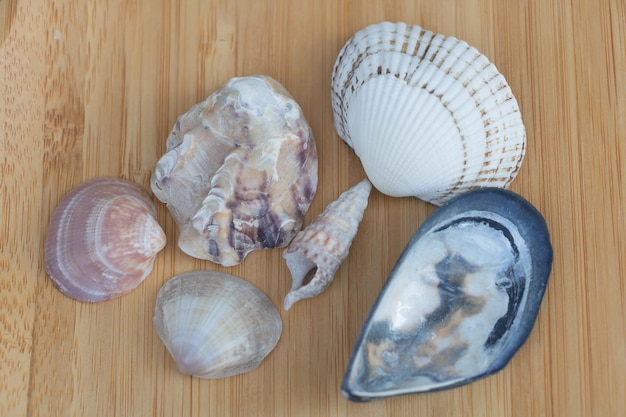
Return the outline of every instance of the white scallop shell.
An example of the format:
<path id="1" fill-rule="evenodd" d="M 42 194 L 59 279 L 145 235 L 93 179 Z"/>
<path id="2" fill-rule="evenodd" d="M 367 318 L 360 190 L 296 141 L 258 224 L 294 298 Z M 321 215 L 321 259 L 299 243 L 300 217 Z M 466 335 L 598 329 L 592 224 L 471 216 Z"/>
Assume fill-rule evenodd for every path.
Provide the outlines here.
<path id="1" fill-rule="evenodd" d="M 277 310 L 270 299 L 259 289 L 246 281 L 225 273 L 214 271 L 199 270 L 183 273 L 168 280 L 159 291 L 153 321 L 156 331 L 177 364 L 182 373 L 208 379 L 222 378 L 254 370 L 275 347 L 282 333 L 282 322 Z"/>
<path id="2" fill-rule="evenodd" d="M 350 247 L 355 236 L 367 205 L 371 188 L 371 184 L 366 178 L 340 195 L 338 199 L 329 204 L 323 212 L 308 226 L 296 235 L 290 246 L 284 251 L 283 256 L 292 275 L 292 287 L 284 300 L 284 309 L 289 310 L 294 303 L 300 300 L 317 296 L 329 286 L 333 279 L 336 271 L 348 255 Z"/>
<path id="3" fill-rule="evenodd" d="M 467 190 L 486 186 L 506 188 L 515 177 L 524 158 L 526 137 L 518 104 L 505 79 L 485 56 L 463 41 L 427 31 L 418 26 L 385 22 L 369 26 L 356 33 L 343 47 L 336 61 L 332 78 L 332 103 L 335 127 L 339 135 L 355 152 L 360 159 L 368 178 L 379 191 L 392 196 L 414 196 L 438 205 Z"/>

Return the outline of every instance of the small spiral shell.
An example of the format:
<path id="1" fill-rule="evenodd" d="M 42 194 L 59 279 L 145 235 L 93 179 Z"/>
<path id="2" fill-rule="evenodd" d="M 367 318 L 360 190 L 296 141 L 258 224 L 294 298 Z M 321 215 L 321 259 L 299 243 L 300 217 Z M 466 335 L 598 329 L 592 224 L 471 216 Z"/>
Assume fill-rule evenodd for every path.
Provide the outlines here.
<path id="1" fill-rule="evenodd" d="M 283 256 L 292 275 L 293 284 L 284 301 L 284 309 L 288 311 L 295 302 L 303 299 L 313 297 L 319 294 L 330 285 L 338 268 L 348 255 L 349 249 L 356 234 L 368 203 L 368 199 L 371 189 L 371 184 L 366 178 L 340 195 L 338 199 L 328 205 L 326 209 L 308 226 L 302 231 L 298 233 L 289 247 L 284 251 Z"/>

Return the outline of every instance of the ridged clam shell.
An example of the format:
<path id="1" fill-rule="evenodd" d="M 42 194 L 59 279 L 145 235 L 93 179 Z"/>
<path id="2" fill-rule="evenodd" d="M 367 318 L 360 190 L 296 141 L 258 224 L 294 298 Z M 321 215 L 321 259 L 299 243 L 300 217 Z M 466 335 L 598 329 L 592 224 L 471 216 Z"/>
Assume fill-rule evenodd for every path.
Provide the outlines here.
<path id="1" fill-rule="evenodd" d="M 156 331 L 173 358 L 182 373 L 198 377 L 211 379 L 227 377 L 254 370 L 275 347 L 282 333 L 282 322 L 277 310 L 270 299 L 259 289 L 246 281 L 222 272 L 201 270 L 183 273 L 172 278 L 163 285 L 158 294 L 153 321 Z"/>
<path id="2" fill-rule="evenodd" d="M 63 293 L 77 300 L 92 302 L 107 300 L 129 292 L 140 284 L 152 270 L 156 254 L 167 244 L 165 235 L 155 218 L 156 210 L 147 192 L 135 183 L 115 178 L 98 178 L 80 184 L 62 198 L 52 215 L 45 245 L 45 269 L 55 286 Z"/>
<path id="3" fill-rule="evenodd" d="M 268 76 L 232 78 L 225 86 L 181 116 L 167 140 L 167 153 L 158 161 L 151 180 L 153 192 L 168 208 L 181 230 L 177 245 L 186 253 L 196 258 L 207 259 L 225 266 L 237 265 L 251 250 L 286 246 L 300 229 L 317 187 L 317 155 L 313 134 L 300 108 L 283 86 Z"/>
<path id="4" fill-rule="evenodd" d="M 542 216 L 530 203 L 514 193 L 496 188 L 484 188 L 465 193 L 443 206 L 424 222 L 409 243 L 394 267 L 363 327 L 352 356 L 342 387 L 343 392 L 349 399 L 362 401 L 420 392 L 434 391 L 461 386 L 502 370 L 531 333 L 551 272 L 552 250 L 547 226 Z"/>
<path id="5" fill-rule="evenodd" d="M 517 174 L 525 154 L 526 134 L 518 104 L 506 80 L 486 57 L 464 41 L 431 32 L 414 25 L 385 22 L 369 26 L 358 32 L 344 45 L 337 58 L 332 75 L 332 103 L 336 132 L 359 156 L 369 180 L 380 191 L 391 196 L 415 196 L 438 206 L 464 191 L 480 187 L 507 187 Z"/>
<path id="6" fill-rule="evenodd" d="M 338 199 L 328 205 L 326 209 L 308 226 L 302 231 L 298 233 L 288 248 L 284 251 L 283 256 L 292 275 L 293 284 L 284 301 L 284 309 L 288 310 L 297 301 L 319 295 L 332 281 L 337 270 L 346 258 L 368 203 L 368 199 L 371 189 L 371 183 L 367 180 L 363 180 L 340 195 Z"/>

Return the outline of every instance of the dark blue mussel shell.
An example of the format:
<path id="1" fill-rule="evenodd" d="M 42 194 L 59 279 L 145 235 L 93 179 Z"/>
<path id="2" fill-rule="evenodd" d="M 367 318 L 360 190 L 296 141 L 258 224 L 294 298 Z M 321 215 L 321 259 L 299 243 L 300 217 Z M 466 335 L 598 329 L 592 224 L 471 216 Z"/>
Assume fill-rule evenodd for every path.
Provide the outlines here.
<path id="1" fill-rule="evenodd" d="M 528 337 L 534 325 L 549 278 L 553 257 L 549 234 L 544 218 L 530 203 L 515 193 L 497 188 L 482 188 L 465 193 L 441 207 L 422 224 L 401 255 L 366 320 L 354 349 L 342 387 L 342 393 L 352 401 L 365 401 L 413 393 L 436 391 L 460 386 L 491 375 L 503 369 Z"/>

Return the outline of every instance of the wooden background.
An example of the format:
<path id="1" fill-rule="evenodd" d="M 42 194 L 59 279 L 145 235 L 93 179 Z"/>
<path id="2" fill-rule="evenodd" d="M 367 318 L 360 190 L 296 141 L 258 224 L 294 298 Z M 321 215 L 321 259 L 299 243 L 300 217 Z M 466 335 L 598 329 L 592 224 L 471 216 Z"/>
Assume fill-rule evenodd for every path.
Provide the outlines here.
<path id="1" fill-rule="evenodd" d="M 626 200 L 626 8 L 623 0 L 382 0 L 372 1 L 342 0 L 200 0 L 178 1 L 156 0 L 0 0 L 0 404 L 0 416 L 469 416 L 626 416 Z M 207 381 L 180 375 L 150 324 L 157 291 L 175 273 L 217 266 L 185 256 L 175 245 L 176 229 L 164 206 L 157 202 L 159 219 L 170 240 L 147 280 L 132 293 L 108 302 L 87 305 L 65 297 L 52 286 L 43 269 L 42 252 L 50 214 L 62 196 L 81 181 L 98 176 L 120 176 L 149 188 L 149 177 L 176 117 L 234 76 L 268 74 L 283 83 L 301 105 L 315 133 L 318 148 L 320 186 L 305 223 L 364 175 L 360 163 L 333 131 L 329 84 L 332 67 L 340 47 L 357 30 L 382 20 L 403 21 L 466 40 L 487 55 L 506 76 L 521 106 L 528 137 L 527 157 L 511 189 L 528 198 L 545 216 L 552 234 L 555 256 L 551 280 L 532 336 L 505 370 L 490 378 L 453 390 L 362 404 L 350 403 L 340 395 L 340 384 L 361 324 L 393 265 L 409 238 L 435 207 L 411 198 L 393 199 L 374 191 L 349 257 L 326 292 L 281 314 L 285 326 L 281 341 L 257 371 L 223 380 Z M 278 249 L 251 254 L 242 265 L 226 270 L 259 286 L 279 307 L 292 281 Z"/>

